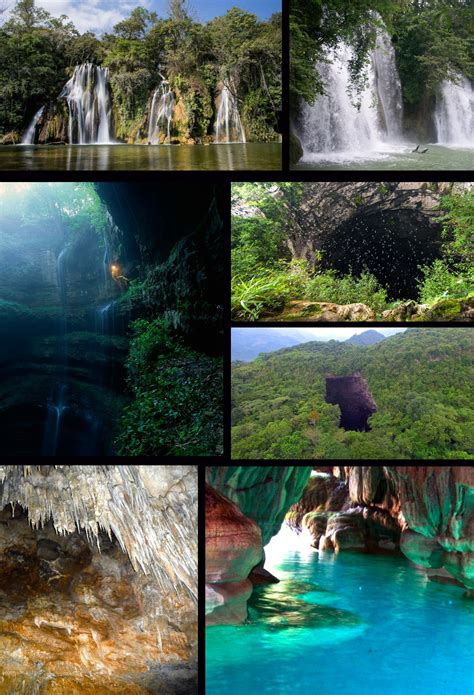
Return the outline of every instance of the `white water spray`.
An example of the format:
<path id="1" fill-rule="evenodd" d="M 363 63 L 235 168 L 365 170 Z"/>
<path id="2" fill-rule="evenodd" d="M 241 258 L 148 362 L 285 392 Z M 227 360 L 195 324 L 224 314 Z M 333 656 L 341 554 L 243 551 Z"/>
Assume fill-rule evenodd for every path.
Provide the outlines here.
<path id="1" fill-rule="evenodd" d="M 466 148 L 474 148 L 474 92 L 471 82 L 463 76 L 458 76 L 458 84 L 446 80 L 442 82 L 436 101 L 436 105 L 434 117 L 438 143 Z"/>
<path id="2" fill-rule="evenodd" d="M 34 144 L 35 140 L 36 130 L 36 126 L 44 111 L 44 106 L 41 106 L 36 113 L 31 121 L 29 126 L 22 139 L 21 144 Z"/>
<path id="3" fill-rule="evenodd" d="M 331 62 L 318 65 L 318 69 L 324 80 L 327 94 L 318 98 L 313 106 L 305 104 L 302 110 L 300 126 L 300 135 L 305 154 L 345 154 L 349 159 L 363 156 L 370 152 L 382 152 L 401 144 L 402 122 L 402 105 L 401 86 L 396 67 L 394 50 L 389 37 L 386 31 L 378 29 L 376 45 L 369 58 L 366 67 L 368 74 L 368 84 L 361 94 L 358 105 L 354 105 L 350 96 L 350 81 L 349 63 L 353 55 L 352 49 L 345 44 L 341 44 L 327 56 Z"/>
<path id="4" fill-rule="evenodd" d="M 217 114 L 215 126 L 215 143 L 246 142 L 245 133 L 241 122 L 236 99 L 228 87 L 224 85 L 221 92 L 220 98 L 220 102 Z"/>
<path id="5" fill-rule="evenodd" d="M 69 110 L 68 137 L 70 144 L 106 144 L 111 143 L 112 122 L 111 105 L 108 81 L 108 69 L 97 66 L 90 63 L 86 63 L 75 67 L 73 76 L 66 84 L 60 96 L 66 98 Z"/>
<path id="6" fill-rule="evenodd" d="M 165 79 L 159 88 L 154 91 L 150 112 L 148 132 L 148 141 L 152 144 L 160 144 L 160 133 L 164 132 L 163 128 L 166 128 L 166 139 L 168 144 L 170 144 L 171 123 L 173 115 L 175 100 L 169 84 Z"/>

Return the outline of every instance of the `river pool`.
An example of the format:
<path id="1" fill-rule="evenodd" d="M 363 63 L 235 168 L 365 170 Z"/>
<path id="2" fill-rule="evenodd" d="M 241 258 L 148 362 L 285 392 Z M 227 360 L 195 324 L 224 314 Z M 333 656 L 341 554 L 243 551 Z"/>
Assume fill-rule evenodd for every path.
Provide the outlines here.
<path id="1" fill-rule="evenodd" d="M 357 154 L 353 152 L 325 153 L 306 153 L 294 168 L 298 170 L 390 170 L 398 171 L 411 170 L 474 170 L 474 148 L 454 148 L 431 144 L 423 146 L 428 148 L 427 152 L 423 154 L 412 153 L 416 143 L 408 146 L 390 147 L 384 152 L 370 152 Z"/>
<path id="2" fill-rule="evenodd" d="M 129 145 L 39 145 L 0 146 L 0 169 L 5 170 L 53 171 L 68 170 L 95 170 L 99 171 L 116 170 L 126 171 L 135 170 L 164 170 L 168 171 L 187 170 L 225 171 L 232 170 L 282 170 L 281 143 L 232 143 L 234 144 L 165 146 Z"/>

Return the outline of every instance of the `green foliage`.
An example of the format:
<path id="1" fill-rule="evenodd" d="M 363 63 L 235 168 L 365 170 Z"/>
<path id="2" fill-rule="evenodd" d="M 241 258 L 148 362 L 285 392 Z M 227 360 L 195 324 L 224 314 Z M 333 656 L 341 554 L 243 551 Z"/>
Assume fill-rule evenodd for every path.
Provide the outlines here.
<path id="1" fill-rule="evenodd" d="M 320 302 L 333 302 L 339 304 L 347 304 L 361 302 L 372 308 L 379 315 L 388 306 L 387 292 L 380 284 L 373 274 L 364 271 L 359 277 L 351 274 L 340 276 L 334 271 L 327 271 L 318 274 L 307 283 L 304 295 L 307 299 Z"/>
<path id="2" fill-rule="evenodd" d="M 132 404 L 126 408 L 120 424 L 120 432 L 116 444 L 119 455 L 138 456 L 162 455 L 167 456 L 209 456 L 222 454 L 222 360 L 204 355 L 187 348 L 172 334 L 163 319 L 138 319 L 132 324 L 133 334 L 126 366 L 128 371 L 128 382 L 134 396 Z"/>
<path id="3" fill-rule="evenodd" d="M 460 74 L 472 77 L 474 64 L 472 60 L 472 31 L 473 11 L 471 6 L 463 0 L 444 0 L 431 3 L 414 2 L 407 4 L 397 16 L 394 23 L 394 30 L 396 34 L 395 48 L 404 102 L 407 109 L 414 110 L 435 94 L 438 86 L 445 79 L 454 79 Z"/>
<path id="4" fill-rule="evenodd" d="M 420 284 L 420 299 L 422 303 L 432 304 L 443 298 L 461 298 L 474 294 L 474 272 L 471 271 L 470 277 L 466 274 L 462 274 L 458 272 L 453 272 L 445 261 L 438 259 L 430 266 L 423 266 L 421 269 L 424 275 L 423 281 Z"/>
<path id="5" fill-rule="evenodd" d="M 257 320 L 261 314 L 281 310 L 289 299 L 301 296 L 307 276 L 305 268 L 301 264 L 293 263 L 288 265 L 282 264 L 273 270 L 261 270 L 259 277 L 251 277 L 248 281 L 235 277 L 232 284 L 231 309 L 234 317 L 249 320 Z"/>
<path id="6" fill-rule="evenodd" d="M 470 458 L 474 457 L 474 413 L 471 394 L 474 360 L 471 330 L 460 328 L 438 329 L 425 327 L 406 330 L 375 345 L 362 347 L 329 341 L 325 343 L 313 342 L 263 355 L 249 363 L 234 362 L 232 372 L 232 457 L 248 459 L 313 459 L 354 460 L 401 459 L 409 460 Z M 377 405 L 377 411 L 369 420 L 371 430 L 367 432 L 345 431 L 339 427 L 340 408 L 325 402 L 325 378 L 327 374 L 350 375 L 357 371 L 361 372 Z M 308 413 L 315 409 L 320 417 L 314 426 L 307 426 Z"/>

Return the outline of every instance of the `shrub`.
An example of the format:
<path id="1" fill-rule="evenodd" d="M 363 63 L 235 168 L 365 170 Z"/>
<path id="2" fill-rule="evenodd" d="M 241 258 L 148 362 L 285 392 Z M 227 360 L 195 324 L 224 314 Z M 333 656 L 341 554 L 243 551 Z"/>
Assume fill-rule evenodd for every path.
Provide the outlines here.
<path id="1" fill-rule="evenodd" d="M 377 314 L 385 309 L 388 303 L 386 291 L 372 274 L 365 272 L 358 277 L 349 274 L 339 277 L 335 271 L 330 270 L 313 277 L 307 284 L 305 295 L 307 299 L 320 302 L 331 302 L 339 304 L 361 303 L 368 304 Z"/>
<path id="2" fill-rule="evenodd" d="M 474 279 L 473 274 L 462 274 L 458 271 L 449 268 L 448 264 L 442 260 L 438 259 L 430 266 L 422 266 L 421 269 L 424 275 L 423 280 L 419 283 L 420 291 L 420 300 L 424 303 L 432 303 L 441 298 L 450 298 L 465 297 L 474 293 Z"/>

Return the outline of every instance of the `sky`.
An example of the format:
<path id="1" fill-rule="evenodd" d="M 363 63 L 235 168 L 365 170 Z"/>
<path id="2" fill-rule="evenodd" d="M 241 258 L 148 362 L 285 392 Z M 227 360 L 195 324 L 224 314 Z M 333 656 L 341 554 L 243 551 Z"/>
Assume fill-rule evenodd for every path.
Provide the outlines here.
<path id="1" fill-rule="evenodd" d="M 168 0 L 36 0 L 36 4 L 50 12 L 54 16 L 67 15 L 81 33 L 89 31 L 99 34 L 110 31 L 115 24 L 129 15 L 132 9 L 140 5 L 163 16 L 167 14 Z M 262 19 L 266 19 L 273 13 L 281 10 L 281 0 L 189 0 L 193 15 L 197 20 L 205 22 L 214 17 L 225 14 L 227 10 L 234 6 L 255 13 Z"/>

